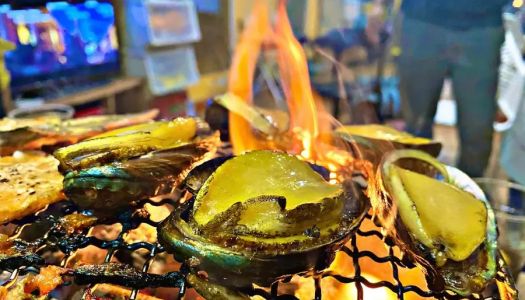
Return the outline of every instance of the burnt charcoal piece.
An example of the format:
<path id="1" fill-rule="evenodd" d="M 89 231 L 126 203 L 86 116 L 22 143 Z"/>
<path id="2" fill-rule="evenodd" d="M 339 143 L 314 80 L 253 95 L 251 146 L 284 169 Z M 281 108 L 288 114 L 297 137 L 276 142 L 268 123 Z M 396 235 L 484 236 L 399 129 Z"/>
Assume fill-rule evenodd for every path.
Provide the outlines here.
<path id="1" fill-rule="evenodd" d="M 40 265 L 44 263 L 44 261 L 41 257 L 34 253 L 36 247 L 32 244 L 27 243 L 22 241 L 0 241 L 0 270 L 13 270 L 23 266 L 35 266 Z"/>
<path id="2" fill-rule="evenodd" d="M 177 272 L 172 272 L 162 275 L 152 274 L 141 272 L 130 266 L 125 264 L 115 263 L 105 263 L 107 264 L 95 265 L 85 265 L 78 268 L 73 271 L 73 275 L 75 283 L 80 285 L 104 283 L 115 284 L 131 288 L 140 289 L 148 287 L 152 288 L 157 287 L 180 287 L 184 285 L 184 274 Z"/>

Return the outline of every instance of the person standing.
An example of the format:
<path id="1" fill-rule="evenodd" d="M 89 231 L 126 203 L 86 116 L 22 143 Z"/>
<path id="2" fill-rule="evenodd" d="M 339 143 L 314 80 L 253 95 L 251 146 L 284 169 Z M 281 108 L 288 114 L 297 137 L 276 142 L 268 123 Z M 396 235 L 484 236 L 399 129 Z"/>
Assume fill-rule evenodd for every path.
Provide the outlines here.
<path id="1" fill-rule="evenodd" d="M 496 108 L 496 94 L 501 46 L 504 40 L 504 33 L 502 17 L 502 9 L 510 0 L 403 0 L 401 8 L 403 15 L 401 43 L 401 54 L 398 65 L 400 80 L 400 90 L 403 103 L 403 114 L 408 132 L 418 136 L 431 138 L 433 123 L 444 80 L 449 77 L 452 82 L 457 105 L 458 124 L 460 143 L 460 153 L 458 167 L 472 177 L 481 177 L 488 163 L 492 147 L 493 125 Z"/>

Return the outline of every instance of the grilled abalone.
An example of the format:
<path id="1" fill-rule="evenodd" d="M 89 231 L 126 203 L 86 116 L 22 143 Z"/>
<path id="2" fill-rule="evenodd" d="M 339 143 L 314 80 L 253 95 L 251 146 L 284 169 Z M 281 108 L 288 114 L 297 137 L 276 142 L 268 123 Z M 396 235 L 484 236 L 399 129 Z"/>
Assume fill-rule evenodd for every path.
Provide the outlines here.
<path id="1" fill-rule="evenodd" d="M 53 147 L 57 145 L 72 144 L 89 137 L 117 128 L 150 121 L 158 115 L 158 110 L 154 109 L 146 112 L 134 114 L 122 115 L 107 115 L 86 117 L 63 121 L 57 116 L 43 116 L 35 118 L 20 119 L 6 118 L 0 119 L 0 155 L 11 155 L 14 151 L 21 150 L 38 150 L 44 147 Z"/>
<path id="2" fill-rule="evenodd" d="M 198 188 L 193 201 L 175 211 L 159 228 L 159 239 L 179 260 L 198 259 L 198 270 L 206 271 L 210 282 L 229 287 L 239 288 L 248 287 L 252 284 L 269 285 L 281 276 L 306 271 L 323 269 L 330 264 L 337 249 L 347 241 L 367 210 L 368 202 L 352 184 L 329 184 L 305 162 L 285 153 L 269 151 L 253 151 L 219 163 L 207 163 L 208 167 L 218 166 L 202 185 L 196 184 L 192 177 L 203 178 L 204 171 L 198 168 L 190 173 L 186 181 Z"/>
<path id="3" fill-rule="evenodd" d="M 337 135 L 352 141 L 358 145 L 360 154 L 364 158 L 370 161 L 376 165 L 380 162 L 383 154 L 395 149 L 414 149 L 423 151 L 437 157 L 440 152 L 442 147 L 441 143 L 433 141 L 429 139 L 416 137 L 408 133 L 400 131 L 388 126 L 376 124 L 370 124 L 368 125 L 353 125 L 343 126 L 337 129 Z"/>
<path id="4" fill-rule="evenodd" d="M 162 121 L 131 126 L 113 130 L 76 144 L 59 149 L 54 153 L 55 157 L 60 161 L 60 168 L 64 171 L 70 171 L 99 166 L 116 161 L 122 161 L 143 155 L 155 151 L 177 147 L 190 142 L 196 137 L 199 128 L 199 124 L 197 120 L 192 118 L 180 118 L 170 121 Z"/>
<path id="5" fill-rule="evenodd" d="M 89 168 L 78 171 L 69 172 L 64 178 L 64 191 L 69 200 L 73 201 L 82 208 L 91 209 L 101 212 L 113 213 L 113 209 L 125 208 L 140 200 L 153 197 L 172 193 L 184 177 L 191 166 L 201 160 L 204 156 L 212 151 L 213 145 L 210 141 L 201 141 L 166 150 L 158 151 L 122 162 L 115 162 L 103 166 Z"/>
<path id="6" fill-rule="evenodd" d="M 436 270 L 444 287 L 462 295 L 468 295 L 481 292 L 490 280 L 494 278 L 496 270 L 496 226 L 493 213 L 488 202 L 466 191 L 450 176 L 447 168 L 428 154 L 415 150 L 399 150 L 391 153 L 384 158 L 381 168 L 382 181 L 389 196 L 398 208 L 398 233 L 409 232 L 404 241 L 412 253 L 427 260 Z"/>
<path id="7" fill-rule="evenodd" d="M 142 199 L 171 194 L 184 178 L 188 171 L 197 163 L 208 155 L 213 153 L 219 142 L 218 136 L 210 133 L 206 125 L 192 118 L 179 118 L 172 121 L 165 121 L 143 124 L 117 129 L 100 135 L 80 143 L 57 150 L 55 154 L 61 163 L 61 170 L 66 173 L 64 181 L 64 191 L 67 197 L 81 207 L 96 211 L 98 216 L 113 215 L 115 209 L 119 210 L 128 208 Z"/>

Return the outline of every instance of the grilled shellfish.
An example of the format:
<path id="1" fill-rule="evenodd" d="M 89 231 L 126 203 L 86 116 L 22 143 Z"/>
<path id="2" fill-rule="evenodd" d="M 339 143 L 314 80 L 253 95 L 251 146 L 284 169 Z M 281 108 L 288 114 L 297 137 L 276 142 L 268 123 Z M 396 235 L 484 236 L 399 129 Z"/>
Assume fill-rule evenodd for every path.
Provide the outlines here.
<path id="1" fill-rule="evenodd" d="M 123 161 L 132 158 L 144 155 L 150 152 L 177 147 L 190 142 L 197 136 L 199 125 L 198 121 L 192 118 L 178 118 L 171 121 L 162 121 L 131 126 L 110 131 L 73 145 L 58 149 L 54 154 L 56 158 L 60 161 L 60 166 L 63 171 L 70 171 L 83 169 L 102 165 L 116 161 Z"/>
<path id="2" fill-rule="evenodd" d="M 425 259 L 433 266 L 441 279 L 437 281 L 444 287 L 464 296 L 481 292 L 494 277 L 496 272 L 497 238 L 495 218 L 490 206 L 482 194 L 476 196 L 460 187 L 453 176 L 449 176 L 451 168 L 447 168 L 430 155 L 416 150 L 398 150 L 391 153 L 384 158 L 381 168 L 381 178 L 388 195 L 398 208 L 397 231 L 409 252 Z M 408 232 L 408 236 L 402 236 L 403 232 Z"/>
<path id="3" fill-rule="evenodd" d="M 112 213 L 112 210 L 124 208 L 136 201 L 161 195 L 171 194 L 191 167 L 212 151 L 214 145 L 209 141 L 202 141 L 170 149 L 150 153 L 141 157 L 122 162 L 115 162 L 103 166 L 89 168 L 78 171 L 69 172 L 64 178 L 64 191 L 67 197 L 81 207 L 98 211 Z"/>
<path id="4" fill-rule="evenodd" d="M 95 210 L 99 216 L 113 213 L 115 209 L 123 209 L 143 199 L 172 193 L 193 165 L 214 152 L 219 141 L 218 136 L 210 134 L 200 134 L 207 129 L 196 120 L 191 118 L 179 118 L 172 121 L 166 121 L 143 124 L 117 129 L 100 135 L 77 144 L 56 150 L 55 154 L 61 163 L 61 170 L 66 172 L 64 183 L 64 191 L 68 198 L 83 208 Z"/>
<path id="5" fill-rule="evenodd" d="M 337 129 L 337 135 L 345 139 L 356 143 L 359 148 L 359 154 L 365 159 L 369 160 L 375 165 L 379 164 L 383 154 L 395 149 L 414 149 L 423 151 L 437 157 L 441 151 L 442 145 L 438 142 L 433 141 L 425 138 L 416 137 L 408 133 L 399 131 L 389 126 L 373 124 L 367 125 L 351 125 L 343 126 Z"/>
<path id="6" fill-rule="evenodd" d="M 305 162 L 285 153 L 260 150 L 251 152 L 217 163 L 207 162 L 204 167 L 217 167 L 203 184 L 197 184 L 193 177 L 202 178 L 207 172 L 200 166 L 190 172 L 186 181 L 191 183 L 192 189 L 198 188 L 193 200 L 176 210 L 158 229 L 159 241 L 180 260 L 197 259 L 199 269 L 207 272 L 210 283 L 236 288 L 247 288 L 253 283 L 265 286 L 270 284 L 281 276 L 305 271 L 325 269 L 334 258 L 335 251 L 347 241 L 367 210 L 368 201 L 353 184 L 329 184 Z"/>

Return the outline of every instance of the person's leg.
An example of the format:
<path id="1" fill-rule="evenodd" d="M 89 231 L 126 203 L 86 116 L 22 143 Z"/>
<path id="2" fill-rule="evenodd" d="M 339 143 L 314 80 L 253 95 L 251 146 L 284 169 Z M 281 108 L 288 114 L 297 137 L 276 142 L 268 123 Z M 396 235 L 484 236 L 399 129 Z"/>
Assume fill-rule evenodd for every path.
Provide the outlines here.
<path id="1" fill-rule="evenodd" d="M 493 125 L 496 109 L 496 94 L 501 45 L 504 37 L 503 29 L 495 28 L 488 28 L 459 33 L 456 37 L 451 48 L 455 49 L 456 55 L 452 70 L 452 81 L 458 109 L 458 125 L 461 151 L 458 163 L 458 167 L 472 177 L 478 177 L 482 176 L 488 163 L 492 147 Z"/>
<path id="2" fill-rule="evenodd" d="M 444 36 L 440 33 L 441 29 L 433 25 L 422 22 L 405 19 L 403 23 L 401 42 L 402 53 L 398 65 L 398 72 L 400 80 L 400 92 L 402 103 L 402 111 L 404 119 L 406 123 L 406 131 L 415 135 L 423 137 L 432 138 L 432 133 L 433 121 L 444 80 L 446 76 L 448 66 L 446 61 L 443 56 Z"/>

